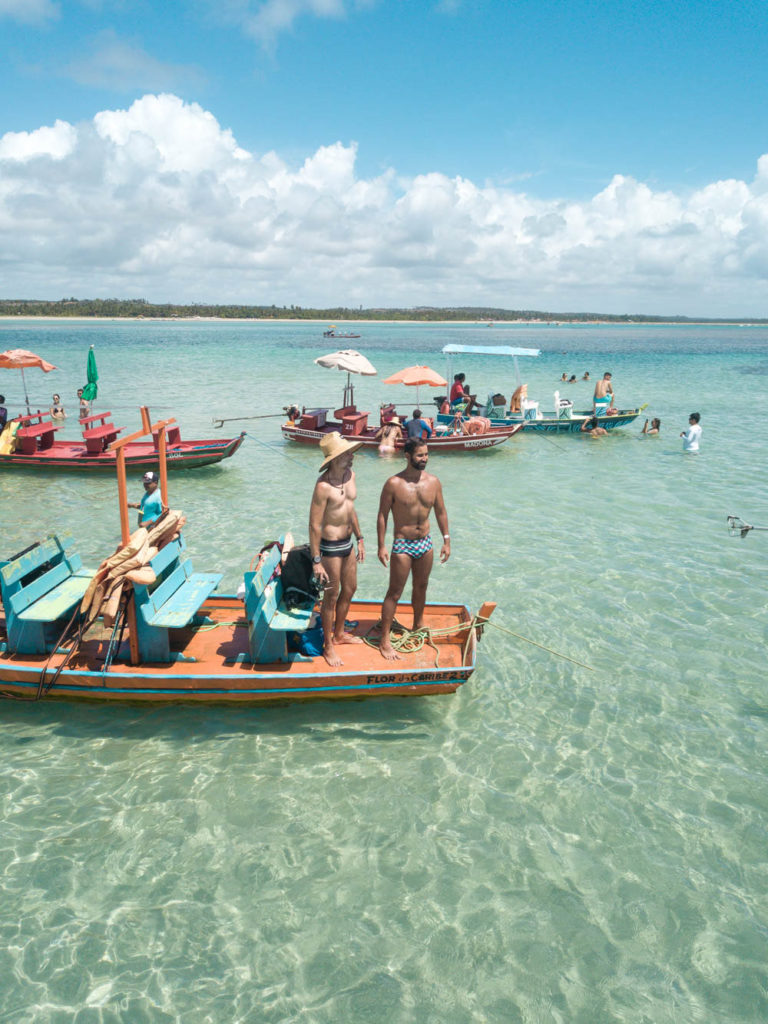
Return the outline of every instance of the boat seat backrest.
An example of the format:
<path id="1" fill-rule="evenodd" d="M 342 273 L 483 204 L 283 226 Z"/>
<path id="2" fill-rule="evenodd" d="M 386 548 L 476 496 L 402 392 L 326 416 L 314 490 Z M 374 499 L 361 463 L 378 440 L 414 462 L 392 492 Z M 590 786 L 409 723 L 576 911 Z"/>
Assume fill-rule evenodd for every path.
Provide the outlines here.
<path id="1" fill-rule="evenodd" d="M 65 533 L 62 537 L 52 536 L 34 545 L 5 562 L 0 569 L 0 590 L 5 611 L 9 648 L 18 654 L 43 654 L 52 651 L 74 609 L 82 598 L 93 575 L 92 571 L 83 569 L 80 557 L 71 547 L 73 538 Z"/>
<path id="2" fill-rule="evenodd" d="M 136 624 L 140 660 L 146 662 L 172 662 L 169 632 L 171 628 L 182 628 L 195 620 L 200 607 L 222 580 L 222 574 L 207 574 L 194 572 L 191 562 L 181 560 L 180 556 L 186 545 L 180 536 L 164 546 L 148 563 L 157 577 L 152 584 L 133 584 L 137 611 Z"/>
<path id="3" fill-rule="evenodd" d="M 293 656 L 288 651 L 287 636 L 289 632 L 302 631 L 308 628 L 314 606 L 310 604 L 300 608 L 288 609 L 283 602 L 283 586 L 281 576 L 274 573 L 280 563 L 284 537 L 279 543 L 269 550 L 264 561 L 257 571 L 245 573 L 245 605 L 249 634 L 249 649 L 251 661 L 255 663 L 283 662 L 293 660 Z"/>

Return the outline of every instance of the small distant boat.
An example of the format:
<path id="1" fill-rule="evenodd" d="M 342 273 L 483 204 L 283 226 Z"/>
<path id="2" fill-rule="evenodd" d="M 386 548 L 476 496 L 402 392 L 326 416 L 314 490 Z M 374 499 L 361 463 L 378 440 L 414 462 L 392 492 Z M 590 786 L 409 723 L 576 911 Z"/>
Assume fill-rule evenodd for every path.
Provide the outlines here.
<path id="1" fill-rule="evenodd" d="M 114 426 L 111 412 L 98 413 L 79 420 L 83 438 L 73 441 L 54 440 L 54 433 L 62 428 L 63 424 L 53 422 L 50 412 L 37 412 L 9 421 L 0 438 L 0 467 L 87 472 L 115 469 L 116 452 L 110 448 L 126 428 Z M 245 433 L 230 439 L 182 440 L 179 427 L 172 424 L 165 433 L 168 468 L 187 469 L 217 463 L 234 455 L 244 441 Z M 126 467 L 139 470 L 157 469 L 158 463 L 158 434 L 149 439 L 130 441 L 124 447 Z M 142 409 L 143 422 L 149 423 L 149 414 Z"/>
<path id="2" fill-rule="evenodd" d="M 339 332 L 335 327 L 331 327 L 323 332 L 323 338 L 344 339 L 356 339 L 361 337 L 360 333 L 348 332 Z"/>

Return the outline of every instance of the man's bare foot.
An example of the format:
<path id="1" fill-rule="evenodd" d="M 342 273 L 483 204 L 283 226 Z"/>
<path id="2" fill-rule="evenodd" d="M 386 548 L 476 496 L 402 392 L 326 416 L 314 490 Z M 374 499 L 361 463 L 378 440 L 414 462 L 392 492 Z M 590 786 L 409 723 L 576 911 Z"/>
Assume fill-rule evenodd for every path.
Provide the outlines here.
<path id="1" fill-rule="evenodd" d="M 333 644 L 327 644 L 323 650 L 323 655 L 327 663 L 332 667 L 338 667 L 343 665 L 343 662 L 339 656 L 335 651 Z"/>
<path id="2" fill-rule="evenodd" d="M 333 640 L 334 644 L 360 644 L 363 642 L 361 638 L 347 632 L 343 632 L 341 636 L 334 636 Z"/>
<path id="3" fill-rule="evenodd" d="M 400 656 L 392 646 L 389 640 L 382 640 L 379 647 L 381 655 L 387 660 L 400 660 Z"/>

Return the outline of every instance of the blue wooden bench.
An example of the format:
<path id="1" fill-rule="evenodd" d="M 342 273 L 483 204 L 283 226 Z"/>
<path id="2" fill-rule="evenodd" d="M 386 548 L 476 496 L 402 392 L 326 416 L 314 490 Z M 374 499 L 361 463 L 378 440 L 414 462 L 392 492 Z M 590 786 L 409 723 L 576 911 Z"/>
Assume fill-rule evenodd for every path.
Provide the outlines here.
<path id="1" fill-rule="evenodd" d="M 169 630 L 204 621 L 198 617 L 200 607 L 222 580 L 221 573 L 195 573 L 189 561 L 181 561 L 180 554 L 185 549 L 184 540 L 180 537 L 162 548 L 149 563 L 157 578 L 151 585 L 134 584 L 136 607 L 137 638 L 141 662 L 172 662 L 178 656 L 171 654 Z"/>
<path id="2" fill-rule="evenodd" d="M 46 654 L 54 650 L 57 642 L 76 607 L 82 599 L 94 574 L 93 570 L 84 569 L 79 555 L 71 549 L 72 537 L 67 534 L 60 536 L 50 536 L 4 563 L 0 569 L 0 586 L 5 614 L 9 650 L 21 654 Z"/>
<path id="3" fill-rule="evenodd" d="M 248 623 L 250 660 L 255 663 L 289 662 L 301 657 L 288 651 L 288 633 L 302 631 L 308 628 L 315 603 L 288 610 L 283 601 L 283 588 L 280 576 L 274 576 L 281 559 L 281 549 L 276 545 L 268 551 L 264 562 L 258 571 L 245 572 L 245 606 Z"/>

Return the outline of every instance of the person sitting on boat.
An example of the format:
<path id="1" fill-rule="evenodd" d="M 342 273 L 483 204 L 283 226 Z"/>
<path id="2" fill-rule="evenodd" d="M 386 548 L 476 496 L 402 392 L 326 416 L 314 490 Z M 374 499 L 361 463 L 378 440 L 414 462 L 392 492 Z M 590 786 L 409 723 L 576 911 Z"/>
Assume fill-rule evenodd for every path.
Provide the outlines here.
<path id="1" fill-rule="evenodd" d="M 396 445 L 398 440 L 402 439 L 403 434 L 399 418 L 394 416 L 383 424 L 376 432 L 375 437 L 379 442 L 379 446 L 378 450 L 380 455 L 385 456 L 393 455 L 396 450 Z"/>
<path id="2" fill-rule="evenodd" d="M 422 413 L 419 408 L 414 409 L 412 418 L 406 422 L 405 427 L 406 432 L 409 439 L 414 438 L 419 440 L 432 438 L 433 432 L 432 427 L 422 417 Z"/>
<path id="3" fill-rule="evenodd" d="M 581 426 L 579 431 L 588 433 L 592 437 L 596 437 L 608 434 L 606 429 L 599 425 L 598 417 L 592 417 L 584 421 Z"/>
<path id="4" fill-rule="evenodd" d="M 157 472 L 149 471 L 144 474 L 143 481 L 145 492 L 139 503 L 128 502 L 128 508 L 139 509 L 138 526 L 148 527 L 155 523 L 161 516 L 163 512 L 162 498 L 159 489 L 159 477 Z"/>
<path id="5" fill-rule="evenodd" d="M 466 403 L 463 412 L 468 413 L 475 404 L 475 396 L 470 394 L 465 384 L 465 373 L 459 373 L 454 376 L 454 382 L 451 388 L 450 395 L 450 403 L 452 407 Z"/>
<path id="6" fill-rule="evenodd" d="M 612 373 L 606 372 L 601 380 L 597 381 L 594 393 L 594 415 L 604 415 L 608 414 L 608 409 L 614 405 L 614 394 L 612 384 Z"/>
<path id="7" fill-rule="evenodd" d="M 510 398 L 509 413 L 520 413 L 522 410 L 522 401 L 527 398 L 527 384 L 520 384 L 515 390 Z"/>
<path id="8" fill-rule="evenodd" d="M 362 639 L 346 631 L 345 622 L 351 601 L 357 587 L 357 562 L 364 562 L 363 538 L 354 504 L 357 494 L 357 487 L 352 465 L 354 454 L 361 446 L 361 442 L 351 443 L 334 430 L 321 439 L 320 446 L 325 458 L 320 468 L 320 474 L 312 495 L 309 522 L 309 537 L 314 573 L 325 586 L 321 612 L 324 641 L 323 655 L 329 666 L 336 667 L 344 664 L 336 650 L 337 645 L 362 643 Z M 353 536 L 358 544 L 355 558 Z"/>
<path id="9" fill-rule="evenodd" d="M 467 423 L 464 418 L 461 409 L 455 413 L 446 433 L 449 435 L 463 436 L 468 434 Z"/>
<path id="10" fill-rule="evenodd" d="M 660 432 L 660 418 L 653 418 L 650 422 L 650 428 L 649 425 L 649 420 L 646 418 L 642 431 L 643 434 L 652 435 L 658 435 Z"/>
<path id="11" fill-rule="evenodd" d="M 66 418 L 66 414 L 63 406 L 61 402 L 60 394 L 53 394 L 52 399 L 53 404 L 50 409 L 50 414 L 52 419 L 59 420 Z"/>
<path id="12" fill-rule="evenodd" d="M 4 429 L 7 421 L 8 415 L 7 409 L 5 405 L 5 395 L 0 395 L 0 432 Z"/>

